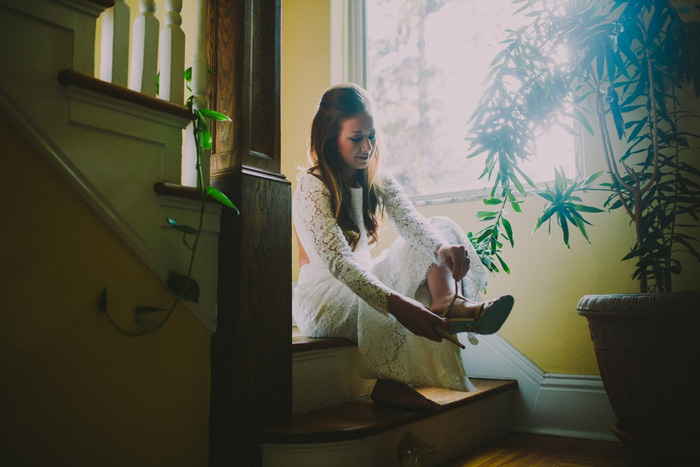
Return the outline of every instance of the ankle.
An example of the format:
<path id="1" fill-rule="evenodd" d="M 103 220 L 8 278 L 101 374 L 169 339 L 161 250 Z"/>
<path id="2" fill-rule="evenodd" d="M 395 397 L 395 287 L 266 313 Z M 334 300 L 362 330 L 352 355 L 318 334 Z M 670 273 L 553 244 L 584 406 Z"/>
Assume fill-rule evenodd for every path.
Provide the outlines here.
<path id="1" fill-rule="evenodd" d="M 444 314 L 452 302 L 453 296 L 449 295 L 438 297 L 433 297 L 432 302 L 430 309 L 433 313 L 440 315 Z"/>

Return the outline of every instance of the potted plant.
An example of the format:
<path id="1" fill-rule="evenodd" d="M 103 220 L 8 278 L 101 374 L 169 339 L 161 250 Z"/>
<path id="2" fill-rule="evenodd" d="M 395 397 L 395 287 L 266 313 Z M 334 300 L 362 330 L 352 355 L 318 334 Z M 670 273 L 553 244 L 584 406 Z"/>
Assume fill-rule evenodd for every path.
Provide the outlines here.
<path id="1" fill-rule="evenodd" d="M 626 211 L 636 231 L 631 250 L 621 254 L 622 259 L 635 261 L 634 277 L 639 283 L 639 294 L 584 296 L 579 303 L 579 312 L 588 319 L 602 378 L 619 422 L 612 430 L 626 443 L 653 454 L 694 453 L 700 437 L 697 385 L 700 380 L 700 348 L 694 335 L 700 324 L 700 294 L 672 292 L 673 276 L 681 271 L 679 253 L 700 261 L 697 244 L 687 227 L 697 227 L 700 210 L 700 109 L 700 26 L 697 2 L 664 0 L 573 0 L 556 2 L 516 0 L 532 22 L 511 33 L 492 63 L 482 101 L 473 116 L 469 139 L 473 147 L 469 157 L 485 157 L 484 175 L 493 183 L 489 197 L 483 201 L 496 209 L 477 214 L 488 225 L 470 237 L 489 270 L 509 269 L 500 253 L 505 240 L 514 245 L 512 228 L 504 207 L 510 205 L 517 212 L 528 183 L 547 202 L 535 228 L 556 221 L 568 246 L 571 229 L 587 237 L 585 214 L 603 210 L 584 204 L 580 195 L 592 189 L 610 192 L 603 209 Z M 599 173 L 570 180 L 557 170 L 554 183 L 539 190 L 518 165 L 533 153 L 531 145 L 538 130 L 554 123 L 562 124 L 562 115 L 573 119 L 578 130 L 588 132 L 600 140 L 610 180 L 599 184 Z"/>

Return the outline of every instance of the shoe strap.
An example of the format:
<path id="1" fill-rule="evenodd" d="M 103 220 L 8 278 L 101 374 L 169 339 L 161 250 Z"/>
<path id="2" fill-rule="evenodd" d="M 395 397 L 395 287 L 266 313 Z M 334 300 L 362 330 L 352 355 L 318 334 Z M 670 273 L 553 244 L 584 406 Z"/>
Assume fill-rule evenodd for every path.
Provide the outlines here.
<path id="1" fill-rule="evenodd" d="M 450 303 L 447 308 L 443 313 L 438 316 L 442 317 L 446 317 L 449 313 L 453 307 L 455 303 L 458 298 L 463 298 L 458 293 L 458 281 L 455 280 L 455 292 L 451 302 Z"/>

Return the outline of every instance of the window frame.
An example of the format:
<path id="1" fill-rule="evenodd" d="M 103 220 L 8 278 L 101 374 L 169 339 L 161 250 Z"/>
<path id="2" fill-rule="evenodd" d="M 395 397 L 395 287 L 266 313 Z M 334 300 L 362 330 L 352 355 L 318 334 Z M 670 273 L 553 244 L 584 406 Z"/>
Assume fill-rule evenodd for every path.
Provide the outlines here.
<path id="1" fill-rule="evenodd" d="M 368 72 L 366 0 L 331 0 L 330 7 L 330 73 L 331 85 L 343 82 L 352 82 L 367 89 L 368 79 Z M 489 197 L 490 189 L 488 181 L 484 180 L 483 187 L 464 190 L 423 194 L 416 194 L 408 195 L 409 199 L 417 206 L 449 204 L 479 200 Z M 574 140 L 574 164 L 576 175 L 583 177 L 586 173 L 584 165 L 584 147 L 583 126 L 576 120 L 573 127 L 577 135 L 571 135 Z M 536 183 L 537 189 L 542 189 L 547 184 L 553 183 L 553 178 Z M 535 189 L 528 187 L 526 193 L 533 193 Z"/>

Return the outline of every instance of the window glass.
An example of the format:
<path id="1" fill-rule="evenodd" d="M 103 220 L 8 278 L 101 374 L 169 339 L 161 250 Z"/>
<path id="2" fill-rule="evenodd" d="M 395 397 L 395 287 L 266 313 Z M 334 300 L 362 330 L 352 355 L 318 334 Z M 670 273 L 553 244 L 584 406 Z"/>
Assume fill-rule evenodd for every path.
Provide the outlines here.
<path id="1" fill-rule="evenodd" d="M 514 5 L 511 0 L 366 0 L 367 48 L 367 88 L 377 103 L 376 118 L 381 135 L 383 164 L 403 185 L 408 194 L 421 195 L 479 189 L 486 187 L 486 180 L 477 180 L 483 170 L 483 158 L 466 159 L 470 147 L 466 139 L 469 119 L 477 105 L 489 63 L 500 49 L 509 29 L 514 29 L 529 18 L 522 15 L 513 16 L 519 4 Z M 563 167 L 569 177 L 575 176 L 574 137 L 560 127 L 554 127 L 535 142 L 538 158 L 523 165 L 524 170 L 535 182 L 553 179 L 553 166 Z"/>

